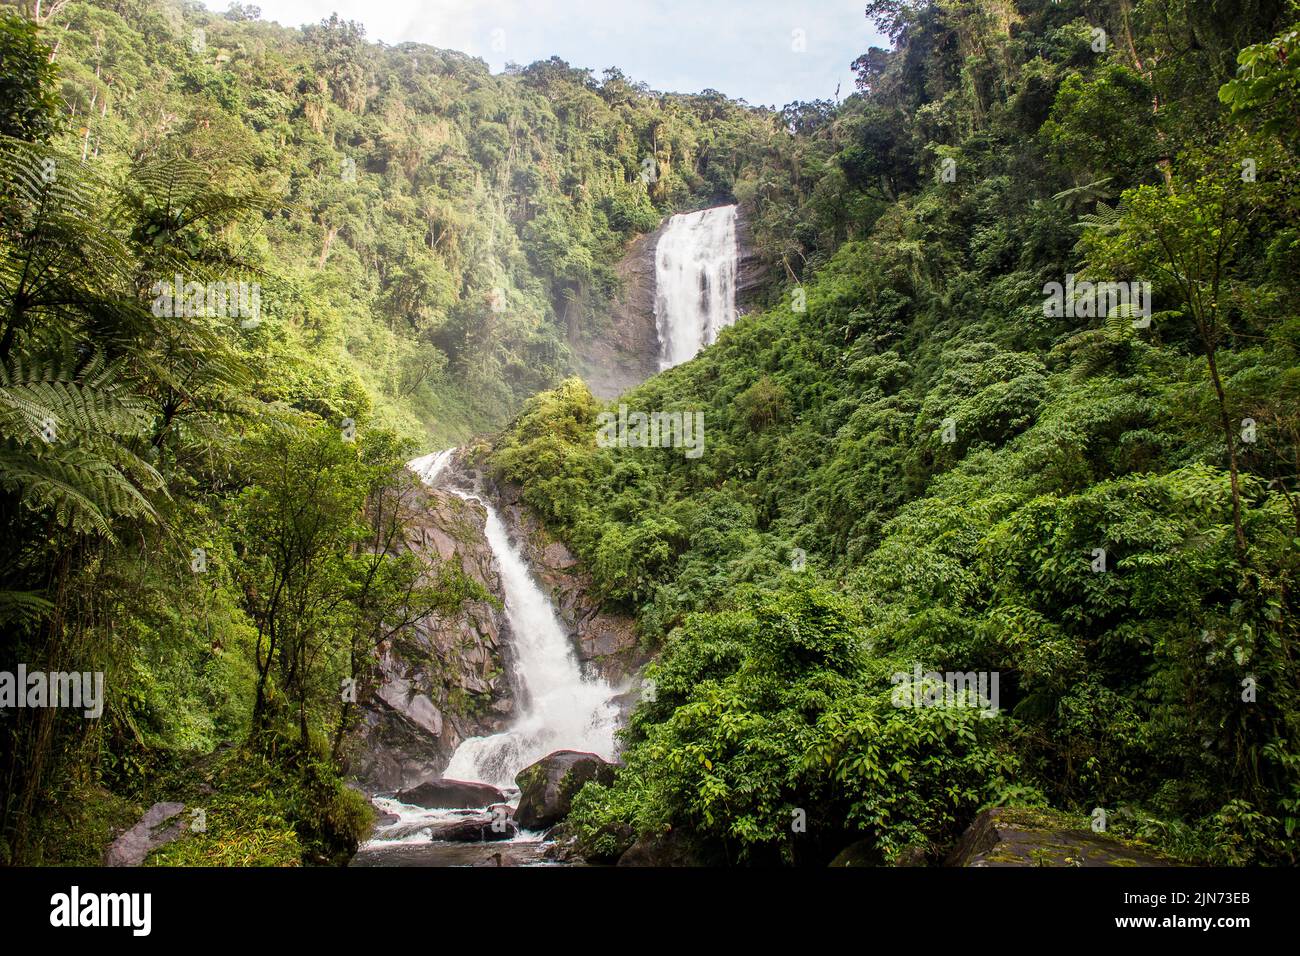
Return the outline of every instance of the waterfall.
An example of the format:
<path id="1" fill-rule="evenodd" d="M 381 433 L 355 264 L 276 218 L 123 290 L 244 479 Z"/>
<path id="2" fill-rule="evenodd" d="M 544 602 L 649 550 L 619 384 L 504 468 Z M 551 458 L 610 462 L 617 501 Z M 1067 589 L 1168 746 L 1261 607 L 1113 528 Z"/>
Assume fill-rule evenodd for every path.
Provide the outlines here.
<path id="1" fill-rule="evenodd" d="M 499 565 L 507 613 L 525 709 L 504 733 L 467 739 L 458 747 L 443 775 L 448 778 L 483 782 L 506 788 L 514 787 L 514 774 L 552 751 L 562 749 L 589 751 L 609 760 L 614 755 L 618 713 L 612 699 L 614 692 L 604 680 L 584 680 L 569 639 L 547 597 L 534 579 L 520 550 L 510 542 L 502 521 L 491 504 L 466 491 L 446 489 L 465 500 L 479 502 L 486 510 L 486 539 Z M 453 449 L 409 462 L 426 483 L 433 484 L 450 460 Z"/>
<path id="2" fill-rule="evenodd" d="M 713 343 L 721 329 L 732 324 L 736 319 L 735 296 L 737 266 L 736 205 L 729 205 L 671 217 L 656 246 L 656 286 L 655 313 L 660 344 L 660 371 L 692 359 L 703 347 Z"/>
<path id="3" fill-rule="evenodd" d="M 407 463 L 407 467 L 418 475 L 426 485 L 434 486 L 443 470 L 448 466 L 456 449 L 451 448 L 414 459 Z"/>

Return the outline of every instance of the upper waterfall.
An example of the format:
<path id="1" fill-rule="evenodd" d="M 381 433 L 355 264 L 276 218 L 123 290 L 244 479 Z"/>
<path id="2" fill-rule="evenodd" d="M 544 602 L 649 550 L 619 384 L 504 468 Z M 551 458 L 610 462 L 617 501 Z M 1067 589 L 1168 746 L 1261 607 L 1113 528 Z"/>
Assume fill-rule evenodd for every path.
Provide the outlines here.
<path id="1" fill-rule="evenodd" d="M 736 205 L 729 205 L 671 217 L 658 242 L 655 265 L 655 313 L 660 345 L 659 368 L 663 370 L 692 359 L 704 346 L 714 343 L 721 328 L 731 325 L 736 319 L 735 297 L 737 269 Z"/>

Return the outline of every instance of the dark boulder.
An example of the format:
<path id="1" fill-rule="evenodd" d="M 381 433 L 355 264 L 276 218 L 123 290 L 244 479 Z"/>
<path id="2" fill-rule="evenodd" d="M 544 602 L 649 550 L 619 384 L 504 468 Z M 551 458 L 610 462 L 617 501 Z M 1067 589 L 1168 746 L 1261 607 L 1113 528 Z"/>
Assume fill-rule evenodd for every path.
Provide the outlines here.
<path id="1" fill-rule="evenodd" d="M 430 828 L 430 841 L 468 842 L 496 841 L 512 839 L 517 833 L 519 828 L 504 814 L 470 816 L 461 820 L 435 825 Z"/>
<path id="2" fill-rule="evenodd" d="M 672 830 L 640 838 L 618 858 L 617 866 L 670 867 L 724 866 L 727 861 L 718 854 L 709 850 L 682 831 Z"/>
<path id="3" fill-rule="evenodd" d="M 398 791 L 393 798 L 405 804 L 429 808 L 485 808 L 504 801 L 506 796 L 498 789 L 486 784 L 442 778 L 425 781 L 412 789 Z"/>
<path id="4" fill-rule="evenodd" d="M 566 817 L 570 811 L 573 798 L 585 783 L 593 780 L 606 785 L 612 784 L 615 773 L 615 765 L 604 760 L 595 754 L 575 751 L 556 751 L 519 772 L 515 779 L 522 794 L 513 819 L 522 829 L 539 830 L 552 826 Z"/>
<path id="5" fill-rule="evenodd" d="M 830 867 L 871 867 L 880 866 L 882 862 L 880 855 L 871 840 L 859 840 L 849 845 L 839 852 L 830 863 Z"/>

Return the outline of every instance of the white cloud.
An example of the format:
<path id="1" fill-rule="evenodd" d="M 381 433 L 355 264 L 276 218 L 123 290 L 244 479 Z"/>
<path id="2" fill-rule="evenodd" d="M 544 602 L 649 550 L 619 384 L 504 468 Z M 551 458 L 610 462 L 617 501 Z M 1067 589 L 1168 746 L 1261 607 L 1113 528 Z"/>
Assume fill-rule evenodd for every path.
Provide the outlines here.
<path id="1" fill-rule="evenodd" d="M 333 13 L 365 24 L 368 38 L 394 44 L 413 40 L 481 56 L 497 72 L 508 62 L 525 64 L 554 55 L 597 73 L 611 65 L 657 89 L 694 93 L 709 87 L 756 104 L 783 105 L 789 101 L 831 98 L 838 83 L 842 97 L 854 91 L 850 62 L 872 45 L 886 45 L 864 15 L 864 0 L 825 0 L 805 4 L 771 0 L 252 0 L 265 18 L 291 27 L 320 21 Z M 792 32 L 804 30 L 806 52 L 792 50 Z M 210 9 L 224 11 L 230 0 L 204 0 Z"/>

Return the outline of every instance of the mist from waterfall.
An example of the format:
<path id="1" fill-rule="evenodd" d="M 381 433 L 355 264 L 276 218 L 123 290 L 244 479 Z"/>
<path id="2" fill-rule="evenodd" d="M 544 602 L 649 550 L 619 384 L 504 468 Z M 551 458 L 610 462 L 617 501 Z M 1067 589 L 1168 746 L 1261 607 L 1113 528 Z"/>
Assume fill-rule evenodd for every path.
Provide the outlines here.
<path id="1" fill-rule="evenodd" d="M 735 297 L 737 272 L 736 205 L 729 205 L 671 217 L 658 241 L 655 256 L 655 313 L 660 345 L 659 368 L 664 370 L 691 359 L 704 347 L 715 341 L 721 329 L 734 323 L 736 316 Z"/>
<path id="2" fill-rule="evenodd" d="M 509 539 L 504 524 L 491 504 L 475 495 L 450 486 L 444 489 L 486 509 L 485 535 L 500 570 L 507 617 L 524 709 L 505 732 L 463 740 L 442 776 L 453 779 L 484 782 L 500 787 L 513 787 L 516 773 L 556 749 L 586 750 L 609 760 L 614 757 L 618 712 L 612 698 L 615 692 L 604 680 L 583 678 L 568 636 L 518 548 Z M 408 464 L 427 484 L 435 484 L 451 460 L 452 450 L 414 460 Z"/>

